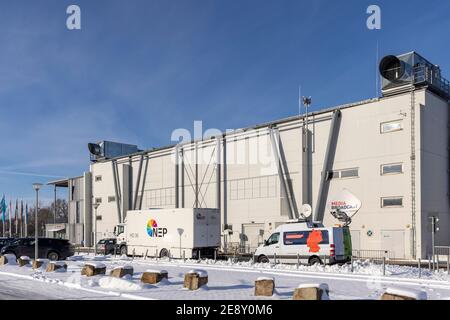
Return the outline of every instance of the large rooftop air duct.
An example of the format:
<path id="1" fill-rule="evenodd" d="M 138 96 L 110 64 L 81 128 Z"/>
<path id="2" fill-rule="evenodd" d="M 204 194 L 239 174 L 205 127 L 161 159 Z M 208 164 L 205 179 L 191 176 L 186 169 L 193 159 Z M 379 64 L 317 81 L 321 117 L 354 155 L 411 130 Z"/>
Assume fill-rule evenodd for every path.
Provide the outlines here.
<path id="1" fill-rule="evenodd" d="M 397 56 L 389 55 L 383 58 L 379 65 L 379 71 L 382 77 L 382 90 L 383 96 L 387 96 L 403 92 L 409 91 L 413 88 L 420 87 L 427 87 L 435 93 L 450 101 L 450 82 L 442 77 L 440 67 L 433 64 L 415 52 L 411 52 Z"/>

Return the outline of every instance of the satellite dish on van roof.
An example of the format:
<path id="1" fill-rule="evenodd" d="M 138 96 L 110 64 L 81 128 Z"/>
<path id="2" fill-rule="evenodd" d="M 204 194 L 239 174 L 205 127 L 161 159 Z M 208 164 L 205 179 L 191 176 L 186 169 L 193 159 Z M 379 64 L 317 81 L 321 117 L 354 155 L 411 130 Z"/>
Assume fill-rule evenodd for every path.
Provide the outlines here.
<path id="1" fill-rule="evenodd" d="M 301 208 L 301 217 L 302 215 L 305 219 L 306 218 L 310 217 L 312 213 L 312 209 L 311 205 L 307 204 L 303 204 Z"/>
<path id="2" fill-rule="evenodd" d="M 329 212 L 342 212 L 346 214 L 350 218 L 354 216 L 358 212 L 361 207 L 362 203 L 356 196 L 346 189 L 343 189 L 342 191 L 331 197 L 327 204 Z"/>

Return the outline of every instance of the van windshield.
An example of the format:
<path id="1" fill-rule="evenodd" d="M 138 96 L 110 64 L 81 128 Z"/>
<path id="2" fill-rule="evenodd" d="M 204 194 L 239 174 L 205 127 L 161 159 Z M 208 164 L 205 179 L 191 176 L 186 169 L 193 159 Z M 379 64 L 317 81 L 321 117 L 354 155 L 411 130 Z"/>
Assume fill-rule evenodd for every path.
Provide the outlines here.
<path id="1" fill-rule="evenodd" d="M 275 233 L 270 236 L 270 237 L 267 241 L 267 245 L 270 245 L 275 244 L 279 242 L 279 238 L 280 234 L 279 233 Z"/>

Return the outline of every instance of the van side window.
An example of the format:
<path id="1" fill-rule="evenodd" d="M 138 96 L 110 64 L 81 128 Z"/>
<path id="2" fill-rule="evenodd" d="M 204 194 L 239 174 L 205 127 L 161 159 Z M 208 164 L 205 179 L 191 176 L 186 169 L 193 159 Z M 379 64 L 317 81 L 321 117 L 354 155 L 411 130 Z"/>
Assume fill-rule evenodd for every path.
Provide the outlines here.
<path id="1" fill-rule="evenodd" d="M 279 242 L 279 238 L 280 234 L 279 233 L 275 233 L 271 235 L 267 242 L 267 245 L 270 245 L 275 244 Z"/>
<path id="2" fill-rule="evenodd" d="M 311 232 L 309 231 L 291 231 L 289 232 L 285 232 L 284 235 L 283 239 L 284 245 L 305 245 L 307 244 L 307 240 Z M 318 243 L 323 244 L 329 244 L 329 238 L 328 231 L 326 230 L 321 230 L 321 232 L 322 240 Z"/>

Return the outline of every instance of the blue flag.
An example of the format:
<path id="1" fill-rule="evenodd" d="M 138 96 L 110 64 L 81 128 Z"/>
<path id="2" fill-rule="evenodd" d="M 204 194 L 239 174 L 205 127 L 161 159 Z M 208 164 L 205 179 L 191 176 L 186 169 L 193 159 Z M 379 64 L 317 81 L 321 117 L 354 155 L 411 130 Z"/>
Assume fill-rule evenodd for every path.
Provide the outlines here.
<path id="1" fill-rule="evenodd" d="M 0 203 L 0 211 L 2 215 L 2 222 L 4 223 L 6 219 L 5 215 L 6 215 L 7 206 L 6 204 L 5 197 L 4 194 Z"/>

